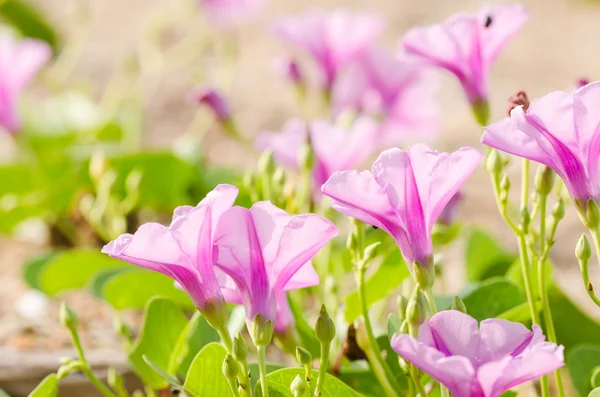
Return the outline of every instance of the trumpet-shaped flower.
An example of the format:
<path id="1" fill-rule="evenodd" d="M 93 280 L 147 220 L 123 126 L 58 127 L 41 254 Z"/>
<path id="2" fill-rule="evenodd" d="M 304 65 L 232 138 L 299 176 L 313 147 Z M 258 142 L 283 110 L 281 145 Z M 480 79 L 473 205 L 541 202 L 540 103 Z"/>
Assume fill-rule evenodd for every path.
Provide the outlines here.
<path id="1" fill-rule="evenodd" d="M 422 144 L 412 146 L 406 151 L 395 148 L 384 151 L 374 163 L 370 172 L 346 171 L 334 173 L 322 187 L 322 192 L 333 199 L 332 207 L 341 213 L 382 229 L 394 237 L 407 264 L 411 265 L 417 262 L 429 269 L 433 261 L 433 254 L 431 234 L 432 228 L 446 205 L 477 166 L 482 158 L 481 154 L 473 148 L 464 148 L 452 153 L 439 153 Z"/>
<path id="2" fill-rule="evenodd" d="M 267 132 L 257 138 L 257 146 L 260 150 L 272 149 L 277 162 L 285 167 L 298 168 L 300 161 L 298 157 L 301 147 L 310 141 L 315 159 L 313 174 L 313 181 L 317 189 L 335 172 L 356 167 L 368 157 L 374 148 L 374 143 L 379 130 L 378 124 L 369 117 L 360 117 L 347 128 L 331 121 L 319 120 L 307 123 L 299 119 L 292 119 L 287 122 L 280 133 Z"/>
<path id="3" fill-rule="evenodd" d="M 558 91 L 550 93 L 543 97 L 532 101 L 526 110 L 521 106 L 514 108 L 509 117 L 484 128 L 482 143 L 508 153 L 533 160 L 546 165 L 554 170 L 563 180 L 579 210 L 583 210 L 589 199 L 598 200 L 600 185 L 598 174 L 598 162 L 600 154 L 600 114 L 597 109 L 600 105 L 600 82 L 595 82 L 581 88 L 572 94 Z"/>
<path id="4" fill-rule="evenodd" d="M 338 114 L 350 109 L 363 114 L 372 115 L 383 120 L 377 143 L 387 148 L 416 136 L 422 139 L 423 134 L 432 134 L 437 128 L 437 106 L 435 95 L 437 86 L 435 77 L 430 69 L 424 66 L 422 61 L 404 54 L 396 58 L 382 48 L 371 48 L 344 71 L 334 85 L 332 103 L 334 112 Z"/>
<path id="5" fill-rule="evenodd" d="M 20 93 L 41 68 L 49 59 L 51 55 L 51 49 L 47 44 L 41 41 L 31 39 L 27 39 L 19 41 L 10 35 L 3 33 L 0 37 L 0 126 L 12 133 L 16 133 L 20 127 L 20 122 L 16 108 L 16 102 Z"/>
<path id="6" fill-rule="evenodd" d="M 236 187 L 229 185 L 219 185 L 205 197 L 196 207 L 184 206 L 175 209 L 171 224 L 167 227 L 157 223 L 145 223 L 133 234 L 124 234 L 104 247 L 101 251 L 115 258 L 167 275 L 174 279 L 190 297 L 199 310 L 203 312 L 209 321 L 214 320 L 225 307 L 220 285 L 215 272 L 213 256 L 213 246 L 219 220 L 223 213 L 232 207 L 238 192 Z"/>
<path id="7" fill-rule="evenodd" d="M 319 279 L 310 262 L 311 258 L 331 239 L 337 234 L 338 230 L 330 221 L 314 214 L 308 214 L 292 216 L 268 202 L 258 202 L 249 209 L 238 207 L 231 208 L 221 216 L 215 241 L 218 252 L 216 266 L 229 276 L 235 284 L 235 288 L 224 295 L 233 303 L 244 303 L 248 327 L 259 314 L 266 321 L 271 321 L 273 325 L 277 322 L 278 305 L 286 291 L 318 285 Z"/>
<path id="8" fill-rule="evenodd" d="M 378 16 L 366 13 L 355 14 L 342 10 L 338 10 L 328 13 L 324 11 L 317 10 L 307 12 L 299 16 L 285 18 L 279 21 L 275 27 L 276 34 L 287 43 L 307 51 L 314 59 L 320 67 L 324 80 L 324 84 L 327 91 L 331 88 L 339 70 L 358 57 L 369 47 L 382 31 L 383 23 Z"/>
<path id="9" fill-rule="evenodd" d="M 461 312 L 452 310 L 440 312 L 421 325 L 417 339 L 405 334 L 395 334 L 390 344 L 399 355 L 437 380 L 448 388 L 454 397 L 496 397 L 511 388 L 551 372 L 563 366 L 563 347 L 546 341 L 538 325 L 533 325 L 533 331 L 529 331 L 524 325 L 504 320 L 490 319 L 482 321 L 479 327 L 477 321 L 468 315 Z"/>
<path id="10" fill-rule="evenodd" d="M 414 28 L 407 32 L 402 40 L 402 44 L 406 52 L 419 57 L 433 65 L 447 70 L 455 75 L 461 83 L 469 101 L 480 122 L 485 123 L 487 117 L 488 95 L 487 90 L 489 69 L 494 61 L 508 42 L 522 26 L 528 18 L 528 13 L 521 5 L 504 5 L 491 8 L 487 7 L 481 10 L 477 15 L 459 14 L 452 16 L 441 24 Z"/>
<path id="11" fill-rule="evenodd" d="M 206 11 L 207 15 L 211 22 L 220 27 L 225 29 L 235 27 L 253 17 L 261 10 L 264 4 L 264 0 L 200 0 L 200 6 Z"/>

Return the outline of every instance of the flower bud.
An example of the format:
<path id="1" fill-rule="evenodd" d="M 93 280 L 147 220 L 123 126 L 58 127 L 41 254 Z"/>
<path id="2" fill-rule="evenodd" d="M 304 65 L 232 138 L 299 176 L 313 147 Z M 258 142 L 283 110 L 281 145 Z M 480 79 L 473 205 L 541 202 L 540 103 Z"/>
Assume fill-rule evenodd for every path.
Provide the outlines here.
<path id="1" fill-rule="evenodd" d="M 348 251 L 352 252 L 356 252 L 358 246 L 357 237 L 355 233 L 350 233 L 347 237 L 346 243 L 346 247 Z"/>
<path id="2" fill-rule="evenodd" d="M 231 112 L 228 104 L 224 97 L 213 87 L 203 86 L 205 87 L 198 87 L 193 90 L 190 97 L 197 103 L 209 107 L 214 112 L 215 116 L 221 123 L 231 121 Z"/>
<path id="3" fill-rule="evenodd" d="M 295 85 L 300 86 L 304 86 L 304 79 L 299 65 L 295 59 L 291 58 L 285 58 L 277 60 L 276 66 L 276 71 L 284 78 L 285 78 Z"/>
<path id="4" fill-rule="evenodd" d="M 315 157 L 313 149 L 310 142 L 305 142 L 301 147 L 298 153 L 298 157 L 299 167 L 303 170 L 312 170 L 315 164 Z"/>
<path id="5" fill-rule="evenodd" d="M 76 330 L 78 324 L 78 320 L 76 314 L 67 306 L 66 302 L 62 301 L 59 312 L 59 319 L 61 324 L 67 328 L 72 331 Z"/>
<path id="6" fill-rule="evenodd" d="M 599 225 L 600 219 L 600 209 L 597 204 L 595 200 L 589 199 L 586 206 L 586 226 L 589 228 L 595 228 Z"/>
<path id="7" fill-rule="evenodd" d="M 546 166 L 540 166 L 536 172 L 535 181 L 535 189 L 538 194 L 542 196 L 547 196 L 552 190 L 554 183 L 556 173 L 550 167 Z"/>
<path id="8" fill-rule="evenodd" d="M 269 176 L 273 175 L 276 169 L 276 165 L 272 149 L 266 149 L 259 158 L 258 163 L 258 174 L 265 175 Z"/>
<path id="9" fill-rule="evenodd" d="M 335 325 L 333 321 L 329 316 L 326 310 L 325 305 L 322 305 L 319 316 L 316 322 L 315 331 L 317 338 L 321 343 L 328 344 L 334 339 L 336 332 Z"/>
<path id="10" fill-rule="evenodd" d="M 74 372 L 81 371 L 84 366 L 84 365 L 81 361 L 77 360 L 76 360 L 71 361 L 71 362 L 63 364 L 58 370 L 56 374 L 58 379 L 63 379 L 67 377 Z M 111 369 L 110 367 L 109 370 Z"/>
<path id="11" fill-rule="evenodd" d="M 249 191 L 255 190 L 255 186 L 256 178 L 253 172 L 251 171 L 247 171 L 244 175 L 242 181 L 242 185 Z"/>
<path id="12" fill-rule="evenodd" d="M 261 314 L 256 314 L 252 320 L 251 329 L 251 336 L 255 346 L 265 346 L 269 345 L 272 339 L 274 328 L 274 324 L 272 320 L 268 320 Z"/>
<path id="13" fill-rule="evenodd" d="M 93 152 L 93 153 L 90 159 L 89 168 L 89 174 L 90 178 L 94 181 L 98 181 L 106 171 L 109 167 L 108 162 L 104 154 L 101 150 L 97 150 Z"/>
<path id="14" fill-rule="evenodd" d="M 557 221 L 563 218 L 565 214 L 565 209 L 564 200 L 560 198 L 554 206 L 551 213 L 552 213 L 553 218 Z"/>
<path id="15" fill-rule="evenodd" d="M 577 243 L 575 252 L 576 256 L 579 261 L 589 261 L 592 255 L 592 249 L 590 244 L 585 234 L 582 234 L 580 238 Z"/>
<path id="16" fill-rule="evenodd" d="M 531 221 L 530 213 L 526 207 L 525 207 L 521 209 L 520 214 L 520 220 L 521 226 L 523 231 L 527 231 Z"/>
<path id="17" fill-rule="evenodd" d="M 465 306 L 463 301 L 457 296 L 455 296 L 451 307 L 451 310 L 459 311 L 463 313 L 467 314 L 467 311 L 466 306 Z"/>
<path id="18" fill-rule="evenodd" d="M 124 388 L 124 381 L 122 377 L 113 366 L 108 368 L 107 377 L 107 382 L 111 388 L 115 389 L 116 390 L 123 390 Z"/>
<path id="19" fill-rule="evenodd" d="M 205 302 L 204 308 L 198 308 L 198 309 L 206 320 L 212 327 L 216 329 L 220 329 L 227 324 L 228 318 L 228 313 L 227 306 L 223 298 L 218 299 L 210 299 Z"/>
<path id="20" fill-rule="evenodd" d="M 222 369 L 223 373 L 227 379 L 231 382 L 235 381 L 238 374 L 239 370 L 237 363 L 230 354 L 227 354 L 222 366 Z"/>
<path id="21" fill-rule="evenodd" d="M 237 361 L 244 362 L 247 360 L 248 352 L 248 347 L 241 333 L 238 332 L 234 340 L 233 345 L 233 356 Z"/>
<path id="22" fill-rule="evenodd" d="M 379 247 L 381 246 L 381 242 L 378 241 L 366 247 L 364 251 L 363 260 L 366 263 L 370 262 L 373 258 L 375 258 L 378 252 Z"/>
<path id="23" fill-rule="evenodd" d="M 272 179 L 275 186 L 282 187 L 285 183 L 286 177 L 285 172 L 282 167 L 277 167 L 274 172 L 273 177 Z"/>
<path id="24" fill-rule="evenodd" d="M 473 114 L 475 118 L 479 125 L 483 127 L 487 125 L 489 120 L 489 102 L 484 98 L 478 98 L 473 102 L 471 106 Z"/>
<path id="25" fill-rule="evenodd" d="M 417 292 L 410 300 L 407 307 L 407 320 L 410 327 L 418 327 L 427 319 L 426 302 L 425 297 L 422 291 L 418 290 Z"/>
<path id="26" fill-rule="evenodd" d="M 486 162 L 486 168 L 489 173 L 493 175 L 498 175 L 503 170 L 504 166 L 500 153 L 496 150 L 491 150 L 487 157 Z"/>
<path id="27" fill-rule="evenodd" d="M 304 379 L 298 375 L 296 375 L 290 386 L 290 389 L 294 397 L 301 397 L 305 394 L 308 389 L 308 385 Z"/>
<path id="28" fill-rule="evenodd" d="M 398 316 L 403 322 L 406 318 L 406 314 L 408 303 L 408 299 L 402 295 L 401 294 L 398 298 L 398 305 L 397 303 L 398 309 Z"/>
<path id="29" fill-rule="evenodd" d="M 433 263 L 429 264 L 424 264 L 415 261 L 412 265 L 413 272 L 413 276 L 418 286 L 423 290 L 429 289 L 434 284 L 435 278 L 435 271 Z"/>
<path id="30" fill-rule="evenodd" d="M 296 349 L 296 357 L 299 364 L 304 366 L 311 365 L 312 365 L 312 356 L 310 352 L 303 348 L 298 346 Z"/>

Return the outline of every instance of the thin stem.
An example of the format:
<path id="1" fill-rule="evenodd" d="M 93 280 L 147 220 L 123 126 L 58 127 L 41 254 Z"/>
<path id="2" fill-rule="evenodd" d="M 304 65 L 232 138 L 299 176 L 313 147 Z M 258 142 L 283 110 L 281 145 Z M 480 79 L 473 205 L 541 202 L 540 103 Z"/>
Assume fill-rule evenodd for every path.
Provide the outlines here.
<path id="1" fill-rule="evenodd" d="M 416 388 L 418 395 L 422 397 L 428 397 L 428 395 L 421 383 L 420 375 L 419 370 L 415 365 L 410 364 L 410 369 L 411 377 Z M 414 338 L 418 338 L 418 328 L 413 326 L 409 326 L 409 335 Z"/>
<path id="2" fill-rule="evenodd" d="M 250 385 L 249 378 L 250 374 L 248 365 L 247 360 L 238 360 L 239 366 L 240 364 L 241 373 L 238 377 L 238 381 L 242 390 L 242 394 L 245 396 L 252 396 L 252 391 Z"/>
<path id="3" fill-rule="evenodd" d="M 527 208 L 527 206 L 529 195 L 529 172 L 530 160 L 526 159 L 523 159 L 522 164 L 522 175 L 521 198 L 521 209 Z"/>
<path id="4" fill-rule="evenodd" d="M 596 295 L 592 284 L 589 280 L 588 269 L 586 264 L 584 277 L 584 281 L 587 280 L 586 290 L 591 299 L 596 303 L 596 305 L 600 307 L 600 299 Z M 591 232 L 595 250 L 598 257 L 600 258 L 600 230 L 597 228 L 593 228 L 589 230 Z"/>
<path id="5" fill-rule="evenodd" d="M 320 357 L 319 374 L 317 380 L 316 388 L 315 389 L 314 396 L 320 396 L 322 392 L 327 372 L 328 364 L 329 363 L 330 345 L 322 343 L 320 345 L 320 352 L 321 356 Z"/>
<path id="6" fill-rule="evenodd" d="M 266 346 L 259 345 L 258 347 L 257 345 L 258 363 L 260 377 L 261 387 L 263 397 L 268 397 L 269 393 L 268 388 L 266 368 Z"/>
<path id="7" fill-rule="evenodd" d="M 236 386 L 238 386 L 235 384 L 235 380 L 232 381 L 231 379 L 227 378 L 227 381 L 231 392 L 233 397 L 241 397 L 239 391 Z"/>
<path id="8" fill-rule="evenodd" d="M 226 326 L 224 324 L 216 330 L 220 337 L 226 349 L 227 353 L 233 356 L 233 344 L 231 336 Z M 242 369 L 241 373 L 238 374 L 237 378 L 240 385 L 247 385 L 247 381 L 248 369 L 247 363 L 243 363 L 236 360 Z M 248 395 L 251 391 L 247 391 L 251 388 L 246 389 L 247 386 L 242 388 L 244 391 L 244 395 Z"/>
<path id="9" fill-rule="evenodd" d="M 386 362 L 383 359 L 378 348 L 378 344 L 374 336 L 372 325 L 370 320 L 366 296 L 365 270 L 364 266 L 360 266 L 357 272 L 357 276 L 359 299 L 362 313 L 369 342 L 369 347 L 372 353 L 374 360 L 370 361 L 370 364 L 377 378 L 381 384 L 385 386 L 389 385 L 389 390 L 385 389 L 389 397 L 398 396 L 397 390 L 400 390 L 400 387 Z"/>
<path id="10" fill-rule="evenodd" d="M 507 205 L 502 205 L 500 198 L 500 179 L 499 175 L 492 175 L 492 183 L 496 199 L 498 210 L 504 220 L 507 224 L 515 233 L 519 233 L 519 228 L 509 216 L 508 211 Z"/>

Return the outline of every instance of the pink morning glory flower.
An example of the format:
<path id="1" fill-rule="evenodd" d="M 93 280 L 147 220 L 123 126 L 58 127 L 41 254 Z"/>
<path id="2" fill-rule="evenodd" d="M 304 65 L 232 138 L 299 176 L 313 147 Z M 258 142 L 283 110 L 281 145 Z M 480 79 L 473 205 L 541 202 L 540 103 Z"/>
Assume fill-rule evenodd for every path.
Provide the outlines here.
<path id="1" fill-rule="evenodd" d="M 256 315 L 261 315 L 267 321 L 277 322 L 278 303 L 283 299 L 286 291 L 318 285 L 319 279 L 310 262 L 311 258 L 331 239 L 339 232 L 332 222 L 314 214 L 308 214 L 292 216 L 267 201 L 255 203 L 250 209 L 235 206 L 225 212 L 220 218 L 216 240 L 218 255 L 215 265 L 229 276 L 235 284 L 235 291 L 225 294 L 234 303 L 243 302 L 249 328 Z"/>
<path id="2" fill-rule="evenodd" d="M 404 54 L 396 57 L 383 49 L 374 47 L 369 49 L 366 53 L 350 65 L 339 77 L 334 85 L 332 103 L 334 112 L 338 114 L 349 109 L 376 117 L 382 120 L 380 135 L 378 139 L 380 146 L 387 148 L 416 136 L 420 138 L 437 130 L 437 105 L 435 97 L 437 85 L 431 70 L 424 66 L 422 61 Z"/>
<path id="3" fill-rule="evenodd" d="M 428 63 L 451 72 L 458 78 L 479 121 L 482 125 L 487 122 L 488 112 L 488 76 L 491 65 L 511 38 L 515 35 L 529 17 L 527 12 L 521 5 L 504 5 L 495 7 L 487 7 L 481 10 L 477 15 L 457 14 L 449 18 L 440 24 L 424 27 L 413 28 L 405 34 L 402 40 L 402 45 L 407 53 L 418 56 Z"/>
<path id="4" fill-rule="evenodd" d="M 325 89 L 330 90 L 339 70 L 345 67 L 350 62 L 360 56 L 374 41 L 379 35 L 383 28 L 383 22 L 378 16 L 367 13 L 358 13 L 354 14 L 344 10 L 336 10 L 332 12 L 327 12 L 320 10 L 313 10 L 297 16 L 281 19 L 275 26 L 276 33 L 285 42 L 306 51 L 312 56 L 319 66 L 323 76 Z"/>
<path id="5" fill-rule="evenodd" d="M 16 107 L 16 102 L 20 94 L 25 87 L 34 77 L 46 62 L 50 59 L 51 53 L 50 47 L 44 42 L 31 39 L 17 40 L 9 34 L 2 34 L 0 37 L 0 126 L 12 133 L 16 133 L 20 127 L 20 122 Z"/>
<path id="6" fill-rule="evenodd" d="M 121 260 L 164 274 L 174 279 L 189 296 L 197 307 L 210 321 L 213 311 L 224 308 L 224 301 L 214 267 L 213 246 L 219 219 L 225 211 L 231 208 L 238 194 L 238 189 L 231 185 L 219 185 L 195 207 L 183 206 L 175 209 L 171 224 L 167 227 L 157 223 L 145 223 L 133 234 L 124 234 L 103 247 L 102 252 Z"/>
<path id="7" fill-rule="evenodd" d="M 508 153 L 533 160 L 546 165 L 554 170 L 563 180 L 579 210 L 584 210 L 589 199 L 597 200 L 600 184 L 598 177 L 598 163 L 600 152 L 600 82 L 595 82 L 581 88 L 574 93 L 555 91 L 531 102 L 527 110 L 522 106 L 515 107 L 511 112 L 509 117 L 485 127 L 482 142 L 487 145 Z"/>
<path id="8" fill-rule="evenodd" d="M 301 147 L 310 140 L 316 161 L 313 171 L 313 177 L 314 185 L 318 187 L 325 183 L 333 172 L 354 168 L 364 161 L 371 154 L 380 127 L 373 119 L 366 117 L 359 117 L 348 128 L 337 123 L 325 120 L 319 120 L 307 123 L 299 119 L 292 119 L 285 124 L 280 133 L 267 132 L 257 138 L 257 147 L 261 150 L 269 148 L 273 150 L 276 161 L 283 166 L 291 168 L 298 168 L 299 164 L 298 155 Z"/>
<path id="9" fill-rule="evenodd" d="M 563 347 L 546 341 L 539 326 L 533 324 L 533 331 L 529 331 L 523 324 L 503 320 L 489 319 L 482 321 L 479 327 L 477 321 L 468 315 L 458 311 L 451 310 L 438 313 L 420 326 L 418 340 L 406 334 L 394 334 L 391 343 L 393 349 L 402 357 L 447 387 L 454 397 L 496 397 L 515 386 L 540 377 L 563 366 Z"/>
<path id="10" fill-rule="evenodd" d="M 333 199 L 332 207 L 341 213 L 382 229 L 394 237 L 407 264 L 412 265 L 416 262 L 428 268 L 433 264 L 433 254 L 431 234 L 433 226 L 447 204 L 481 161 L 482 155 L 475 149 L 466 147 L 452 153 L 440 153 L 430 150 L 425 144 L 412 145 L 407 151 L 395 148 L 384 151 L 375 162 L 370 171 L 344 171 L 334 173 L 322 187 L 322 192 Z"/>
<path id="11" fill-rule="evenodd" d="M 264 0 L 200 0 L 200 6 L 205 10 L 210 21 L 221 28 L 231 28 L 240 25 L 258 14 L 263 7 L 264 3 Z"/>

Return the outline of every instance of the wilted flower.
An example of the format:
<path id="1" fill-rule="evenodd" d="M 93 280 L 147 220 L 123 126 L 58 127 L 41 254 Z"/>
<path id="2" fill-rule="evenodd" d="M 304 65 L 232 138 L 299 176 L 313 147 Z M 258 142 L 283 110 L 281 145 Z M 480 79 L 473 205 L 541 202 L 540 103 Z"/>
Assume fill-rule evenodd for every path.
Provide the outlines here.
<path id="1" fill-rule="evenodd" d="M 480 162 L 482 155 L 475 149 L 466 147 L 452 153 L 440 153 L 430 150 L 425 144 L 412 145 L 407 152 L 396 148 L 384 151 L 374 163 L 371 171 L 346 171 L 334 173 L 322 187 L 322 192 L 333 199 L 332 207 L 342 213 L 382 229 L 394 237 L 407 264 L 411 265 L 416 262 L 429 269 L 433 263 L 433 254 L 431 234 L 432 229 L 443 209 Z"/>
<path id="2" fill-rule="evenodd" d="M 133 234 L 124 234 L 104 247 L 102 252 L 121 260 L 162 273 L 174 279 L 189 296 L 197 307 L 209 321 L 218 316 L 225 306 L 214 266 L 213 247 L 218 222 L 223 213 L 232 207 L 238 193 L 237 187 L 229 185 L 219 185 L 205 197 L 196 207 L 184 206 L 175 209 L 172 221 L 169 228 L 157 223 L 145 223 Z"/>
<path id="3" fill-rule="evenodd" d="M 379 127 L 375 121 L 367 117 L 360 117 L 348 127 L 327 120 L 319 120 L 307 123 L 299 119 L 291 119 L 285 124 L 280 133 L 274 133 L 268 132 L 261 135 L 257 140 L 257 147 L 262 150 L 269 148 L 273 150 L 276 161 L 285 167 L 298 168 L 300 162 L 298 157 L 301 147 L 308 142 L 311 144 L 316 161 L 313 171 L 313 181 L 317 189 L 328 179 L 333 172 L 354 168 L 364 161 L 372 152 Z"/>
<path id="4" fill-rule="evenodd" d="M 539 162 L 553 169 L 563 180 L 580 211 L 584 210 L 589 199 L 597 200 L 600 186 L 598 175 L 598 162 L 600 154 L 600 114 L 597 110 L 600 105 L 600 82 L 594 82 L 580 89 L 573 94 L 559 91 L 552 92 L 541 98 L 532 101 L 526 110 L 521 106 L 514 108 L 511 112 L 511 116 L 486 127 L 482 139 L 483 143 L 502 151 Z"/>
<path id="5" fill-rule="evenodd" d="M 538 324 L 533 326 L 533 332 L 529 331 L 523 324 L 503 320 L 489 319 L 482 321 L 478 329 L 477 320 L 457 310 L 439 312 L 419 328 L 418 340 L 406 334 L 394 334 L 391 343 L 393 349 L 403 358 L 425 372 L 448 388 L 454 397 L 496 397 L 515 386 L 540 377 L 563 366 L 563 347 L 546 341 Z"/>
<path id="6" fill-rule="evenodd" d="M 31 39 L 17 40 L 9 34 L 0 34 L 0 126 L 12 133 L 16 133 L 20 127 L 20 121 L 17 113 L 16 102 L 20 93 L 41 68 L 49 59 L 51 55 L 51 48 L 44 42 Z"/>
<path id="7" fill-rule="evenodd" d="M 521 5 L 504 5 L 491 8 L 487 7 L 481 10 L 477 15 L 459 14 L 452 16 L 441 24 L 414 28 L 407 32 L 402 40 L 402 44 L 407 53 L 418 56 L 433 65 L 447 70 L 455 75 L 459 80 L 480 123 L 485 125 L 488 115 L 488 75 L 491 65 L 504 47 L 520 28 L 528 18 L 528 13 Z"/>
<path id="8" fill-rule="evenodd" d="M 314 214 L 308 214 L 292 216 L 268 202 L 258 202 L 248 209 L 236 206 L 225 212 L 220 219 L 216 239 L 218 254 L 216 265 L 234 281 L 236 289 L 225 294 L 237 302 L 243 302 L 249 329 L 256 316 L 260 316 L 262 320 L 277 323 L 276 312 L 285 291 L 318 285 L 319 279 L 310 262 L 311 258 L 332 238 L 337 234 L 338 230 L 330 221 Z"/>
<path id="9" fill-rule="evenodd" d="M 234 27 L 242 23 L 255 16 L 262 8 L 264 4 L 264 0 L 200 0 L 200 5 L 206 12 L 211 22 L 222 28 L 229 28 Z"/>
<path id="10" fill-rule="evenodd" d="M 330 90 L 339 70 L 362 54 L 367 47 L 371 45 L 381 32 L 384 23 L 378 16 L 367 13 L 354 14 L 344 10 L 337 10 L 329 13 L 321 10 L 312 10 L 298 16 L 281 19 L 274 28 L 279 37 L 287 43 L 307 51 L 319 65 L 324 79 L 325 89 Z"/>
<path id="11" fill-rule="evenodd" d="M 430 134 L 437 130 L 437 106 L 435 95 L 437 85 L 433 72 L 420 61 L 404 54 L 397 57 L 380 48 L 371 48 L 362 56 L 351 64 L 337 79 L 333 89 L 332 106 L 336 115 L 350 109 L 365 114 L 375 116 L 383 121 L 378 138 L 378 144 L 386 148 L 417 136 L 422 139 L 424 134 Z"/>

